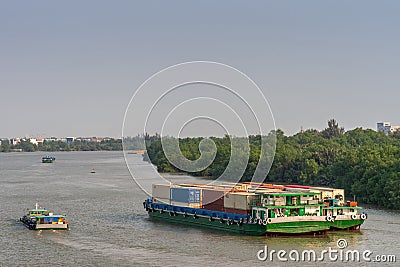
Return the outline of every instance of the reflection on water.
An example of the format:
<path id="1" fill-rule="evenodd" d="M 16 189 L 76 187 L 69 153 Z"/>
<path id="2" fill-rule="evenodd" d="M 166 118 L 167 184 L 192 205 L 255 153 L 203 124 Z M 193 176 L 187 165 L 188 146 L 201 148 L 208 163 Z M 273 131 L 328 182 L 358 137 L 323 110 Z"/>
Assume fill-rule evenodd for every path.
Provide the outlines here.
<path id="1" fill-rule="evenodd" d="M 341 238 L 345 238 L 349 249 L 370 250 L 377 254 L 395 254 L 400 258 L 400 252 L 397 245 L 400 232 L 400 214 L 396 212 L 367 208 L 369 217 L 360 232 L 332 232 L 325 237 L 284 237 L 274 238 L 241 236 L 215 231 L 159 222 L 150 221 L 141 204 L 147 195 L 140 190 L 130 175 L 121 152 L 73 152 L 69 153 L 53 153 L 58 160 L 53 164 L 40 164 L 42 153 L 22 153 L 0 154 L 0 200 L 3 213 L 0 219 L 1 228 L 0 243 L 2 250 L 0 261 L 0 266 L 31 265 L 55 266 L 59 265 L 98 266 L 241 266 L 271 266 L 270 262 L 259 262 L 255 254 L 266 245 L 270 250 L 312 249 L 320 251 L 329 247 L 336 248 L 336 241 Z M 70 231 L 30 231 L 18 222 L 18 218 L 23 215 L 25 208 L 34 206 L 35 201 L 52 210 L 66 214 L 70 225 Z M 128 155 L 128 160 L 136 167 L 142 181 L 152 185 L 153 167 L 142 161 L 140 155 Z M 304 266 L 329 266 L 333 263 L 292 263 L 273 262 L 273 266 L 299 265 Z M 174 176 L 168 175 L 167 178 L 181 182 L 202 182 L 196 178 L 180 175 Z M 96 174 L 89 173 L 95 167 Z"/>

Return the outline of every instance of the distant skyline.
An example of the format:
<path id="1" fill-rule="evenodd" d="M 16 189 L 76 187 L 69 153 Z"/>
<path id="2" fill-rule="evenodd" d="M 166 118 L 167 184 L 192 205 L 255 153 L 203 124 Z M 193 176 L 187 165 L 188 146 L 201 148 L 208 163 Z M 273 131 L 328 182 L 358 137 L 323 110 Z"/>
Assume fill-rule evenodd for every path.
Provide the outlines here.
<path id="1" fill-rule="evenodd" d="M 0 137 L 47 136 L 101 136 L 120 137 L 125 110 L 136 89 L 148 78 L 161 69 L 182 62 L 197 60 L 215 61 L 233 66 L 246 74 L 257 83 L 270 103 L 277 127 L 290 135 L 304 129 L 325 129 L 328 120 L 333 118 L 347 130 L 359 127 L 376 129 L 376 123 L 386 121 L 400 126 L 399 106 L 400 92 L 399 69 L 400 65 L 400 1 L 251 1 L 204 1 L 198 2 L 168 1 L 82 1 L 55 2 L 45 1 L 4 2 L 0 11 L 0 102 Z M 202 135 L 204 128 L 198 127 L 196 133 Z"/>

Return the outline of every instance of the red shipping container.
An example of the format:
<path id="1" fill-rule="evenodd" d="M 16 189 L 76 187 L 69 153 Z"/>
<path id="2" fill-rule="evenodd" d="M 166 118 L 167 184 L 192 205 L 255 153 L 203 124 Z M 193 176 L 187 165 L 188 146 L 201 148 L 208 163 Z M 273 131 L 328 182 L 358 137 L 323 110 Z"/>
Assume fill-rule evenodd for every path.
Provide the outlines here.
<path id="1" fill-rule="evenodd" d="M 209 204 L 205 204 L 207 205 L 203 205 L 203 209 L 211 210 L 215 211 L 219 211 L 224 212 L 225 210 L 224 211 L 224 207 L 223 205 Z"/>
<path id="2" fill-rule="evenodd" d="M 229 208 L 225 208 L 225 212 L 230 213 L 237 214 L 246 215 L 250 215 L 251 213 L 251 211 L 249 210 L 244 210 Z"/>
<path id="3" fill-rule="evenodd" d="M 202 201 L 203 205 L 205 205 L 213 203 L 219 205 L 224 205 L 223 196 L 224 198 L 225 191 L 221 190 L 206 189 L 202 189 Z"/>

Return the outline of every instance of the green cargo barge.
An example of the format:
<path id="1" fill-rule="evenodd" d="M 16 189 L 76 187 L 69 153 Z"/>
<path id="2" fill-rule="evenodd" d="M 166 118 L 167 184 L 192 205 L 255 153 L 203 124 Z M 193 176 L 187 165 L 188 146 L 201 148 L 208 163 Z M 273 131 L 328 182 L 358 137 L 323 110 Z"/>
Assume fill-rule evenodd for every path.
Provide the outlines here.
<path id="1" fill-rule="evenodd" d="M 364 213 L 358 214 L 358 210 L 363 208 L 359 207 L 335 206 L 323 208 L 323 213 L 333 217 L 334 219 L 330 224 L 330 230 L 355 230 L 360 229 L 361 226 L 367 218 L 367 214 Z"/>
<path id="2" fill-rule="evenodd" d="M 319 235 L 325 235 L 329 229 L 343 229 L 354 230 L 358 229 L 367 217 L 366 213 L 357 213 L 362 208 L 357 206 L 357 202 L 350 202 L 344 203 L 344 192 L 340 189 L 301 187 L 294 186 L 286 187 L 281 185 L 240 183 L 230 187 L 224 185 L 212 186 L 197 184 L 159 184 L 153 185 L 152 197 L 146 200 L 143 204 L 151 219 L 168 222 L 195 226 L 239 234 L 258 236 L 265 235 L 275 236 L 280 235 L 302 235 L 306 234 Z"/>

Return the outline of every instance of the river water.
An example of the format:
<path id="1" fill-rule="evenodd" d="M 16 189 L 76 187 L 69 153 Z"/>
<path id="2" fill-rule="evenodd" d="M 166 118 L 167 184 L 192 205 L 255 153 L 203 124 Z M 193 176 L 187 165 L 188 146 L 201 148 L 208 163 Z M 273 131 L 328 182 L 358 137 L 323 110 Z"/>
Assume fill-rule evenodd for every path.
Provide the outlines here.
<path id="1" fill-rule="evenodd" d="M 338 250 L 337 241 L 342 238 L 347 241 L 347 247 L 341 250 L 371 251 L 370 259 L 374 260 L 377 255 L 394 255 L 400 262 L 400 213 L 370 208 L 363 209 L 370 215 L 359 232 L 333 232 L 324 237 L 283 237 L 277 238 L 240 236 L 210 230 L 150 221 L 141 204 L 146 196 L 133 180 L 126 166 L 122 152 L 61 152 L 52 154 L 58 159 L 52 164 L 41 164 L 42 153 L 0 153 L 0 200 L 2 213 L 0 219 L 0 266 L 193 266 L 342 266 L 397 266 L 396 263 L 359 262 L 330 259 L 326 256 L 324 261 L 314 262 L 310 261 L 296 262 L 290 259 L 286 262 L 280 260 L 275 256 L 271 262 L 270 257 L 263 261 L 257 260 L 257 252 L 267 246 L 267 250 L 285 250 L 288 254 L 292 250 L 315 250 L 318 258 L 320 251 L 331 248 Z M 51 210 L 67 215 L 70 226 L 70 231 L 30 231 L 18 221 L 28 207 L 33 207 L 36 202 Z M 151 165 L 142 161 L 141 155 L 127 155 L 127 161 L 151 183 L 152 169 Z M 185 181 L 189 180 L 201 182 L 201 180 L 185 176 L 168 176 L 172 179 Z M 95 175 L 90 173 L 93 167 L 96 171 Z"/>

